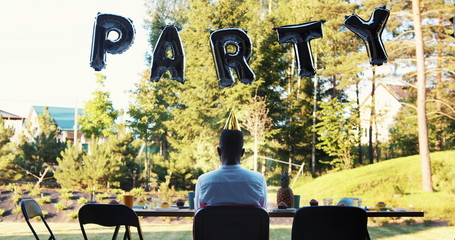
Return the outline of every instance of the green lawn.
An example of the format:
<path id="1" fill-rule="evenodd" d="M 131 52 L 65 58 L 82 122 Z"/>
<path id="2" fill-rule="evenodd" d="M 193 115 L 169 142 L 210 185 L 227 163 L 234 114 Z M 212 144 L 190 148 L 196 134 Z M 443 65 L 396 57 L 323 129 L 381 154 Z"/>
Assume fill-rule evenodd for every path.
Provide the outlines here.
<path id="1" fill-rule="evenodd" d="M 409 226 L 387 226 L 383 227 L 370 227 L 369 230 L 372 239 L 385 240 L 452 240 L 455 238 L 455 226 L 443 227 Z M 178 225 L 176 224 L 143 224 L 142 228 L 146 239 L 150 240 L 154 239 L 161 240 L 192 240 L 191 232 L 192 224 L 186 224 Z M 0 222 L 0 240 L 27 240 L 34 239 L 26 223 L 14 222 Z M 71 240 L 83 238 L 78 223 L 50 223 L 50 225 L 56 235 L 57 240 Z M 106 240 L 111 239 L 113 230 L 112 228 L 105 228 L 94 225 L 87 225 L 87 232 L 89 232 L 89 239 L 98 240 Z M 291 237 L 291 225 L 271 225 L 270 240 L 289 240 Z M 38 233 L 45 233 L 44 225 L 36 222 Z M 138 239 L 136 235 L 132 234 L 134 239 Z M 44 235 L 40 235 L 44 239 L 48 238 Z M 133 227 L 133 234 L 135 232 Z"/>

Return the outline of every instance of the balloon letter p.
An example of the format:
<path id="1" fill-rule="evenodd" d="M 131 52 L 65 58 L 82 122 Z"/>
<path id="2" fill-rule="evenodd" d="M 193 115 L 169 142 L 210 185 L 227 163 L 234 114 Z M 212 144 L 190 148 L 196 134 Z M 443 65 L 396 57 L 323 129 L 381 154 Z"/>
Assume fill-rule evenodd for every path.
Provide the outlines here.
<path id="1" fill-rule="evenodd" d="M 220 29 L 212 32 L 210 36 L 210 40 L 217 73 L 219 80 L 220 87 L 226 87 L 234 85 L 234 79 L 231 68 L 235 69 L 239 80 L 245 84 L 251 84 L 255 79 L 255 74 L 249 66 L 248 63 L 251 53 L 251 41 L 246 32 L 236 28 L 228 28 L 224 29 Z"/>
<path id="2" fill-rule="evenodd" d="M 356 15 L 351 15 L 347 17 L 344 22 L 345 26 L 361 38 L 365 42 L 370 60 L 370 64 L 379 66 L 387 62 L 388 57 L 385 49 L 382 42 L 381 35 L 390 14 L 390 11 L 383 6 L 383 7 L 375 9 L 372 15 L 368 21 L 365 21 Z"/>
<path id="3" fill-rule="evenodd" d="M 96 17 L 93 30 L 91 54 L 91 59 L 90 66 L 96 70 L 94 71 L 101 71 L 105 66 L 105 56 L 106 52 L 112 54 L 120 54 L 127 50 L 132 44 L 134 40 L 135 30 L 132 21 L 129 19 L 118 15 L 98 13 L 97 17 Z M 118 37 L 113 40 L 109 39 L 109 34 L 112 32 L 117 33 Z"/>

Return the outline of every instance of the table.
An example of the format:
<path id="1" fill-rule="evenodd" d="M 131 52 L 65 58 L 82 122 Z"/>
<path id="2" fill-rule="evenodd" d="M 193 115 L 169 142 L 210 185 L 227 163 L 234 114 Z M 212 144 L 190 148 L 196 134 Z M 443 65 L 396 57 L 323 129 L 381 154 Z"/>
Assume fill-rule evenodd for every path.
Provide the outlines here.
<path id="1" fill-rule="evenodd" d="M 194 210 L 188 209 L 158 209 L 160 210 L 134 208 L 134 210 L 138 216 L 144 216 L 167 217 L 194 217 Z M 417 211 L 401 208 L 391 208 L 391 210 L 383 211 L 375 211 L 367 210 L 367 216 L 370 217 L 424 217 L 424 211 Z M 269 210 L 269 217 L 294 217 L 295 210 L 288 209 L 290 210 Z"/>

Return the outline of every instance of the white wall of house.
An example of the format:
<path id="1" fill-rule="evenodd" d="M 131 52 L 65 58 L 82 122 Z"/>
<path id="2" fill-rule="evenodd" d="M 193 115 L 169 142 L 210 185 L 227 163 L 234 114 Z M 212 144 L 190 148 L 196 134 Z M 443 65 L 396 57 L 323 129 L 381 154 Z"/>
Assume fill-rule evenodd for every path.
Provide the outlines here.
<path id="1" fill-rule="evenodd" d="M 400 109 L 401 108 L 401 104 L 397 96 L 389 90 L 386 86 L 382 84 L 377 84 L 375 91 L 375 103 L 376 123 L 373 127 L 373 142 L 376 142 L 376 138 L 380 142 L 387 142 L 389 139 L 389 131 L 393 124 L 395 123 L 394 118 Z M 361 103 L 360 110 L 361 125 L 362 131 L 362 135 L 361 140 L 362 144 L 367 144 L 369 140 L 369 131 L 371 110 L 372 100 L 371 94 L 367 94 Z M 372 88 L 368 88 L 369 90 Z"/>

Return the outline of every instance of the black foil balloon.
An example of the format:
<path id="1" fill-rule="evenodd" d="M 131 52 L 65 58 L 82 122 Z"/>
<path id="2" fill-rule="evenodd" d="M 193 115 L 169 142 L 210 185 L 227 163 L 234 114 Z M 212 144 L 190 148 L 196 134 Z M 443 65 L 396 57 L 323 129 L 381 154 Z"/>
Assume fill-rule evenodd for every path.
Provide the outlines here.
<path id="1" fill-rule="evenodd" d="M 278 35 L 278 39 L 279 43 L 293 43 L 294 47 L 297 57 L 297 64 L 300 70 L 298 75 L 301 77 L 310 77 L 315 75 L 316 71 L 314 64 L 312 53 L 311 49 L 310 40 L 321 38 L 323 37 L 322 28 L 322 24 L 326 21 L 322 20 L 323 21 L 317 21 L 296 25 L 291 25 L 279 27 L 274 28 Z"/>
<path id="2" fill-rule="evenodd" d="M 185 81 L 184 76 L 184 64 L 185 58 L 183 49 L 181 41 L 178 33 L 179 29 L 177 27 L 169 25 L 164 27 L 159 37 L 156 45 L 154 50 L 152 64 L 151 69 L 150 80 L 154 82 L 159 81 L 162 75 L 168 70 L 171 74 L 172 79 L 182 83 Z M 167 55 L 170 50 L 171 54 Z"/>
<path id="3" fill-rule="evenodd" d="M 381 65 L 387 62 L 388 57 L 381 38 L 382 33 L 387 21 L 390 14 L 390 11 L 383 6 L 375 9 L 372 15 L 368 21 L 365 21 L 358 16 L 354 15 L 347 16 L 344 22 L 345 26 L 361 38 L 365 42 L 370 60 L 370 65 Z"/>
<path id="4" fill-rule="evenodd" d="M 220 86 L 222 87 L 226 87 L 234 85 L 234 78 L 231 69 L 232 68 L 236 71 L 239 81 L 245 84 L 251 84 L 255 79 L 255 75 L 248 63 L 252 51 L 251 46 L 252 46 L 250 38 L 245 31 L 235 28 L 226 28 L 214 31 L 211 33 L 210 38 L 211 46 L 215 64 Z M 228 51 L 229 46 L 236 51 Z"/>
<path id="5" fill-rule="evenodd" d="M 90 66 L 96 70 L 94 71 L 99 71 L 105 67 L 106 52 L 112 54 L 120 54 L 127 50 L 132 44 L 134 40 L 135 32 L 134 26 L 131 20 L 127 18 L 118 15 L 98 13 L 97 18 L 96 16 L 93 30 L 91 54 L 91 59 Z M 111 32 L 115 32 L 118 34 L 118 38 L 113 40 L 109 39 L 108 37 Z"/>

